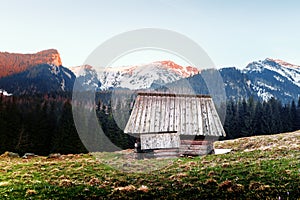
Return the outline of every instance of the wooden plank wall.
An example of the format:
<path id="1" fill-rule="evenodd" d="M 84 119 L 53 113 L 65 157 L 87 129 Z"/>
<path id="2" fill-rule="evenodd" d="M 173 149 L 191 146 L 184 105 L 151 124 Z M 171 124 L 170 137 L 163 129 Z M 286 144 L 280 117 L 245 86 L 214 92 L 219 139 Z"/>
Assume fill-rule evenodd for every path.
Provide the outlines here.
<path id="1" fill-rule="evenodd" d="M 213 149 L 213 141 L 199 140 L 181 140 L 179 151 L 179 154 L 186 155 L 194 155 L 192 156 L 205 155 L 211 153 Z"/>
<path id="2" fill-rule="evenodd" d="M 141 142 L 141 149 L 144 150 L 150 149 L 169 148 L 179 148 L 180 142 L 179 143 L 180 139 L 179 136 L 176 132 L 174 133 L 162 133 L 156 134 L 158 133 L 152 134 L 141 134 L 140 138 Z"/>

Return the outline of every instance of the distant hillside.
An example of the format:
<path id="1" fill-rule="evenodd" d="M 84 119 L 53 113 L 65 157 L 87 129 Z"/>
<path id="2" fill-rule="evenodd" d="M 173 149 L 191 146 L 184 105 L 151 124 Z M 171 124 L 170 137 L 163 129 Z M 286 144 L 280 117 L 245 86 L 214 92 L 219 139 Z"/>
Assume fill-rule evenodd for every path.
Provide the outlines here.
<path id="1" fill-rule="evenodd" d="M 237 101 L 246 98 L 253 97 L 261 101 L 268 101 L 273 97 L 279 100 L 283 103 L 288 103 L 299 98 L 300 90 L 300 66 L 291 64 L 278 59 L 273 59 L 267 58 L 264 60 L 254 61 L 249 63 L 243 70 L 238 69 L 234 67 L 222 68 L 218 70 L 206 69 L 200 70 L 194 67 L 187 66 L 183 67 L 171 61 L 159 61 L 143 65 L 135 66 L 129 66 L 114 68 L 109 68 L 98 70 L 90 66 L 82 66 L 70 68 L 82 82 L 83 88 L 97 90 L 112 90 L 116 88 L 125 88 L 134 90 L 143 89 L 159 89 L 176 91 L 186 93 L 188 89 L 192 88 L 194 92 L 204 94 L 208 93 L 208 89 L 205 80 L 210 82 L 210 89 L 216 87 L 222 88 L 222 85 L 216 83 L 218 75 L 221 75 L 227 98 Z"/>
<path id="2" fill-rule="evenodd" d="M 75 79 L 75 76 L 69 69 L 62 66 L 55 66 L 47 64 L 41 64 L 30 68 L 26 70 L 0 79 L 0 89 L 3 89 L 10 93 L 14 95 L 25 95 L 42 94 L 46 94 L 50 92 L 68 92 L 72 91 Z"/>
<path id="3" fill-rule="evenodd" d="M 285 150 L 299 150 L 300 148 L 300 130 L 297 131 L 288 133 L 284 133 L 272 135 L 254 136 L 250 137 L 240 138 L 232 140 L 219 141 L 214 144 L 215 148 L 219 148 L 232 149 L 232 151 L 246 151 L 244 152 L 258 150 L 270 151 L 278 149 Z"/>
<path id="4" fill-rule="evenodd" d="M 40 51 L 40 52 L 33 54 L 7 53 L 9 52 L 0 52 L 0 78 L 3 77 L 22 72 L 30 68 L 40 64 L 46 64 L 58 66 L 61 66 L 62 64 L 60 56 L 57 50 L 53 49 L 49 49 L 49 50 Z"/>
<path id="5" fill-rule="evenodd" d="M 0 90 L 4 90 L 11 94 L 16 95 L 25 95 L 40 93 L 59 92 L 72 91 L 75 79 L 75 75 L 67 68 L 63 67 L 60 55 L 57 50 L 53 49 L 49 49 L 33 54 L 29 54 L 9 53 L 5 52 L 0 54 Z"/>

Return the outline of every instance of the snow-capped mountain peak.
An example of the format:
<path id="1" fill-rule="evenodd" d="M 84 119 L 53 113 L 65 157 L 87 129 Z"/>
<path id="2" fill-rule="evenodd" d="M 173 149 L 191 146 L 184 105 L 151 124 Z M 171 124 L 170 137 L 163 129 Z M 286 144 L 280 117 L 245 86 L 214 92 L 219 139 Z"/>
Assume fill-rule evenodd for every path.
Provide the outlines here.
<path id="1" fill-rule="evenodd" d="M 82 65 L 80 66 L 70 67 L 69 69 L 75 74 L 77 81 L 79 84 L 81 88 L 76 88 L 79 90 L 97 90 L 101 85 L 101 84 L 98 78 L 98 74 L 97 72 L 92 66 L 88 65 Z"/>
<path id="2" fill-rule="evenodd" d="M 102 84 L 101 89 L 106 89 L 118 87 L 133 89 L 150 88 L 152 84 L 158 84 L 162 85 L 168 83 L 173 82 L 177 80 L 195 75 L 201 72 L 197 68 L 189 66 L 181 66 L 177 64 L 172 61 L 158 61 L 147 64 L 143 64 L 139 65 L 113 68 L 109 67 L 98 71 L 98 76 Z"/>
<path id="3" fill-rule="evenodd" d="M 294 93 L 298 91 L 300 86 L 300 67 L 286 62 L 278 59 L 266 58 L 268 59 L 253 62 L 249 63 L 243 72 L 248 75 L 253 85 L 252 86 L 253 89 L 262 99 L 267 100 L 272 97 L 280 95 L 283 96 L 291 96 L 290 92 Z"/>
<path id="4" fill-rule="evenodd" d="M 278 59 L 267 58 L 266 60 L 275 62 L 276 63 L 284 67 L 294 69 L 300 69 L 300 66 L 289 63 L 282 60 Z"/>
<path id="5" fill-rule="evenodd" d="M 168 60 L 169 61 L 159 61 L 153 62 L 153 64 L 157 64 L 161 66 L 162 68 L 166 68 L 174 72 L 183 77 L 189 77 L 197 74 L 201 72 L 200 71 L 198 68 L 190 66 L 182 66 L 177 64 L 172 61 Z"/>
<path id="6" fill-rule="evenodd" d="M 162 86 L 170 87 L 172 84 L 177 85 L 178 81 L 185 78 L 190 77 L 188 80 L 193 79 L 198 81 L 192 81 L 193 87 L 202 92 L 200 80 L 201 75 L 205 70 L 201 71 L 194 67 L 188 66 L 181 66 L 171 61 L 158 61 L 146 64 L 116 67 L 111 67 L 96 69 L 88 65 L 70 68 L 76 74 L 77 79 L 84 90 L 107 90 L 117 88 L 139 89 L 158 88 Z M 248 97 L 252 95 L 260 99 L 267 101 L 273 97 L 280 99 L 283 102 L 288 102 L 292 99 L 300 98 L 300 67 L 278 59 L 265 58 L 267 59 L 250 62 L 244 70 L 236 70 L 228 68 L 224 68 L 220 70 L 222 76 L 224 81 L 228 97 L 235 99 L 243 97 Z"/>
<path id="7" fill-rule="evenodd" d="M 87 72 L 87 71 L 94 70 L 92 66 L 88 65 L 83 65 L 79 66 L 69 67 L 70 70 L 74 73 L 76 77 L 83 76 L 85 76 Z"/>

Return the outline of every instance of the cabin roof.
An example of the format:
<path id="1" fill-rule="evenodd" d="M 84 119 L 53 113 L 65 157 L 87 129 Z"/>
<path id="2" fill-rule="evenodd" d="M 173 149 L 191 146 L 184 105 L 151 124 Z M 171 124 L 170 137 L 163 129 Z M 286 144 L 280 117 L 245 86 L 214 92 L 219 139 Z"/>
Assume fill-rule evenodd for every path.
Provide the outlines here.
<path id="1" fill-rule="evenodd" d="M 159 93 L 138 93 L 135 103 L 128 122 L 125 128 L 124 132 L 134 134 L 172 133 L 176 131 L 180 135 L 192 135 L 215 136 L 225 136 L 225 132 L 214 105 L 212 98 L 208 95 L 195 95 L 181 94 Z"/>

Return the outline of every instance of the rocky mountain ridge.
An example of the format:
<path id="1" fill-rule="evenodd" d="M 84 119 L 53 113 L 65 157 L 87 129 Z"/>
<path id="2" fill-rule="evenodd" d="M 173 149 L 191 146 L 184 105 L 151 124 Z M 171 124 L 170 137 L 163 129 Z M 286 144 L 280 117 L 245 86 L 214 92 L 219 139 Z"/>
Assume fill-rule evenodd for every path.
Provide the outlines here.
<path id="1" fill-rule="evenodd" d="M 53 49 L 49 49 L 33 54 L 28 54 L 12 53 L 4 52 L 0 53 L 0 91 L 6 91 L 1 94 L 25 95 L 29 95 L 37 93 L 60 92 L 72 91 L 73 85 L 76 78 L 74 74 L 69 69 L 62 66 L 62 62 L 59 54 L 57 50 Z"/>
<path id="2" fill-rule="evenodd" d="M 89 65 L 84 65 L 70 68 L 77 77 L 83 80 L 83 77 L 87 77 L 83 83 L 88 88 L 100 86 L 99 90 L 107 90 L 115 88 L 141 89 L 148 88 L 155 84 L 162 85 L 179 80 L 180 79 L 190 77 L 200 73 L 200 71 L 198 68 L 189 66 L 182 66 L 177 64 L 172 61 L 166 60 L 168 61 L 158 61 L 146 64 L 137 65 L 133 66 L 115 67 L 109 67 L 96 69 Z M 100 82 L 101 84 L 97 83 Z"/>
<path id="3" fill-rule="evenodd" d="M 61 66 L 62 64 L 61 60 L 60 55 L 57 50 L 53 49 L 47 49 L 49 50 L 44 50 L 36 53 L 30 54 L 12 53 L 4 52 L 0 52 L 0 78 L 23 72 L 32 67 L 36 66 L 40 64 L 47 64 L 55 66 Z"/>
<path id="4" fill-rule="evenodd" d="M 14 95 L 23 94 L 29 94 L 36 92 L 43 92 L 58 91 L 72 92 L 75 80 L 80 86 L 79 90 L 90 90 L 95 91 L 112 90 L 118 88 L 137 90 L 142 89 L 177 88 L 185 84 L 192 87 L 195 92 L 206 94 L 207 90 L 203 76 L 209 76 L 209 70 L 200 70 L 194 67 L 188 66 L 181 66 L 171 61 L 158 61 L 147 64 L 112 68 L 103 68 L 97 69 L 92 66 L 88 65 L 67 68 L 63 67 L 58 50 L 51 49 L 32 54 L 23 54 L 0 53 L 0 72 L 2 72 L 2 77 L 0 77 L 0 89 Z M 277 59 L 266 58 L 265 60 L 254 61 L 249 63 L 244 69 L 238 69 L 234 67 L 223 68 L 215 71 L 221 75 L 226 93 L 227 99 L 238 100 L 252 96 L 257 99 L 264 101 L 268 101 L 272 97 L 279 99 L 284 103 L 288 103 L 299 98 L 300 94 L 300 66 L 296 65 Z M 212 84 L 214 78 L 212 77 Z"/>

